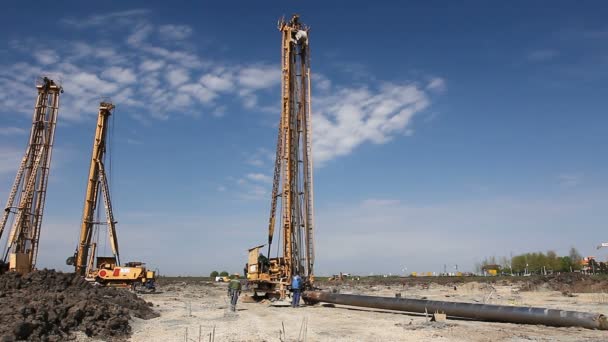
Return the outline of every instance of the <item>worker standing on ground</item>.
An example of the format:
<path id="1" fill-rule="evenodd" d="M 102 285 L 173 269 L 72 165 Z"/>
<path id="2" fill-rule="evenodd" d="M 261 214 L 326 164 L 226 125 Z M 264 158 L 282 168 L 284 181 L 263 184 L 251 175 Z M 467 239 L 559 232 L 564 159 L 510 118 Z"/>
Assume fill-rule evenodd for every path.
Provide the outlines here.
<path id="1" fill-rule="evenodd" d="M 230 310 L 233 312 L 237 311 L 236 310 L 236 306 L 241 290 L 241 283 L 237 276 L 229 282 L 228 291 L 228 295 L 231 299 Z"/>
<path id="2" fill-rule="evenodd" d="M 297 274 L 293 276 L 292 281 L 291 288 L 293 292 L 292 299 L 292 307 L 294 308 L 299 307 L 300 298 L 301 292 L 301 277 Z"/>

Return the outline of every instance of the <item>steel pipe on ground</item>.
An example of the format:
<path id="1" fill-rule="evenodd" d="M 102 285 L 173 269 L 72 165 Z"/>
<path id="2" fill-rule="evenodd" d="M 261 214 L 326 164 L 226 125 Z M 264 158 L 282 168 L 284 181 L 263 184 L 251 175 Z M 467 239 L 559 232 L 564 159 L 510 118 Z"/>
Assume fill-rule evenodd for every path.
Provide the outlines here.
<path id="1" fill-rule="evenodd" d="M 339 294 L 316 291 L 308 291 L 303 293 L 303 297 L 306 302 L 321 302 L 353 306 L 421 313 L 427 312 L 431 314 L 437 312 L 444 312 L 448 316 L 487 321 L 527 324 L 536 324 L 560 327 L 580 327 L 592 329 L 608 330 L 608 320 L 606 316 L 599 314 L 534 307 L 525 307 L 453 302 L 400 298 L 381 297 L 357 295 Z"/>

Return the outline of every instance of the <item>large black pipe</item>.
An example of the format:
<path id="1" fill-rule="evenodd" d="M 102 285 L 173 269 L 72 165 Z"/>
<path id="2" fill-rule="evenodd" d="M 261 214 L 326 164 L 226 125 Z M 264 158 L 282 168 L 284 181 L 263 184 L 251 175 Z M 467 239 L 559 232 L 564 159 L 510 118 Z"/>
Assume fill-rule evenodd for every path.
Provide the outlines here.
<path id="1" fill-rule="evenodd" d="M 309 303 L 315 303 L 322 302 L 345 305 L 391 310 L 431 314 L 437 312 L 443 312 L 448 316 L 487 321 L 527 324 L 539 324 L 548 326 L 567 327 L 580 327 L 592 329 L 608 330 L 608 321 L 605 315 L 591 313 L 559 310 L 535 307 L 525 307 L 453 302 L 398 298 L 381 297 L 357 295 L 339 294 L 315 291 L 308 291 L 303 293 L 304 300 Z"/>

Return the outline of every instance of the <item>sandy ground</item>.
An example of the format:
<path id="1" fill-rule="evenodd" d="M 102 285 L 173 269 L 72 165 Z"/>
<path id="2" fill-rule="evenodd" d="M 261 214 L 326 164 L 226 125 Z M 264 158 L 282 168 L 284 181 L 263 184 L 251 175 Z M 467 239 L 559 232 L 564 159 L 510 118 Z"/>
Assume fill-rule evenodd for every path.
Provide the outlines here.
<path id="1" fill-rule="evenodd" d="M 229 312 L 225 284 L 197 282 L 193 284 L 179 283 L 164 286 L 158 294 L 143 295 L 162 315 L 158 318 L 147 320 L 135 319 L 132 324 L 133 330 L 132 341 L 199 341 L 200 330 L 200 341 L 210 341 L 210 336 L 215 329 L 215 341 L 538 341 L 608 341 L 608 331 L 598 331 L 575 328 L 557 328 L 541 326 L 480 322 L 449 319 L 445 322 L 428 322 L 424 315 L 402 313 L 342 306 L 333 307 L 320 305 L 297 308 L 273 306 L 269 303 L 253 303 L 239 302 L 237 314 Z M 365 294 L 392 297 L 398 292 L 404 297 L 486 303 L 509 305 L 536 306 L 560 309 L 595 312 L 608 314 L 608 293 L 582 293 L 569 297 L 555 291 L 542 290 L 531 292 L 520 292 L 516 285 L 503 286 L 475 283 L 466 283 L 454 290 L 453 286 L 431 285 L 429 289 L 424 289 L 420 286 L 407 287 L 401 286 L 340 286 L 340 293 Z"/>

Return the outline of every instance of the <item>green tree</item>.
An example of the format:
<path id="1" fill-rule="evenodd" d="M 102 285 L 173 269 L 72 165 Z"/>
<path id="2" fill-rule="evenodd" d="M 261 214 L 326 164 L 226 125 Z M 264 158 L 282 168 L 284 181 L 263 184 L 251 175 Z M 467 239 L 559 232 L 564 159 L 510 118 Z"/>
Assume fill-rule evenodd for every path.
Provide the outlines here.
<path id="1" fill-rule="evenodd" d="M 510 274 L 512 272 L 511 265 L 511 260 L 505 256 L 501 256 L 499 259 L 499 264 L 501 267 L 501 272 L 504 273 Z"/>
<path id="2" fill-rule="evenodd" d="M 518 255 L 513 257 L 511 262 L 512 266 L 514 272 L 520 273 L 525 271 L 526 266 L 527 262 L 527 256 L 525 255 Z"/>
<path id="3" fill-rule="evenodd" d="M 558 270 L 561 272 L 570 272 L 570 268 L 572 264 L 571 258 L 569 256 L 559 257 L 560 265 L 560 266 Z"/>
<path id="4" fill-rule="evenodd" d="M 551 250 L 547 252 L 547 268 L 548 270 L 552 270 L 555 272 L 559 271 L 561 268 L 561 261 L 560 259 L 554 251 Z"/>
<path id="5" fill-rule="evenodd" d="M 572 247 L 570 250 L 569 255 L 571 262 L 571 266 L 573 270 L 580 270 L 582 267 L 581 263 L 582 259 L 582 255 L 578 252 L 576 248 Z"/>
<path id="6" fill-rule="evenodd" d="M 214 272 L 211 272 L 210 277 L 214 278 L 218 276 L 220 274 L 216 271 L 212 271 Z"/>
<path id="7" fill-rule="evenodd" d="M 227 271 L 222 271 L 219 275 L 223 277 L 227 276 L 229 275 Z"/>

